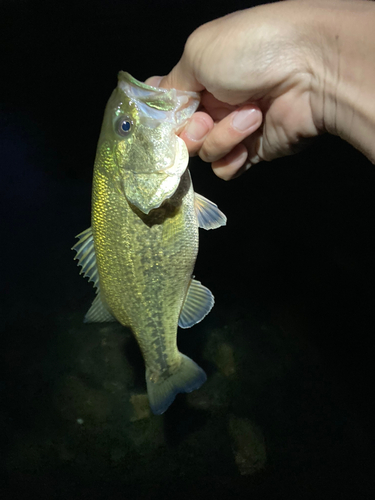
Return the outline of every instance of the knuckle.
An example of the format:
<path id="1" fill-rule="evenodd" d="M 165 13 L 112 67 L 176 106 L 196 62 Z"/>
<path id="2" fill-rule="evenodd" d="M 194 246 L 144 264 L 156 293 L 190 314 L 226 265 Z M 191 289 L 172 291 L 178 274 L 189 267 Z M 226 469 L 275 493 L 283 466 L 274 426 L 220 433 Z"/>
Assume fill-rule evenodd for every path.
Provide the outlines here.
<path id="1" fill-rule="evenodd" d="M 184 55 L 189 58 L 190 57 L 194 57 L 195 53 L 201 51 L 202 47 L 200 41 L 204 27 L 200 26 L 191 33 L 188 37 L 185 43 L 184 50 Z"/>
<path id="2" fill-rule="evenodd" d="M 205 161 L 211 163 L 223 157 L 228 152 L 227 149 L 223 149 L 223 141 L 220 140 L 219 134 L 214 134 L 210 134 L 204 142 L 200 150 L 200 157 Z"/>

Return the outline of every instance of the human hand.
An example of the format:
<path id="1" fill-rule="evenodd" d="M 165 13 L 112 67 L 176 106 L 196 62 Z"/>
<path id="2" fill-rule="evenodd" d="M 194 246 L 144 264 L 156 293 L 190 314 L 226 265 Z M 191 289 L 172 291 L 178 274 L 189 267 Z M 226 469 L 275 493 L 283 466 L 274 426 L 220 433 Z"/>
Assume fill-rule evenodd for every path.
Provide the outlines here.
<path id="1" fill-rule="evenodd" d="M 293 153 L 310 138 L 324 130 L 319 128 L 313 106 L 315 86 L 313 67 L 320 63 L 317 51 L 309 45 L 310 40 L 308 35 L 313 34 L 313 23 L 303 27 L 303 19 L 310 6 L 304 2 L 287 2 L 265 5 L 237 12 L 205 24 L 192 33 L 187 42 L 181 59 L 167 77 L 153 77 L 147 80 L 148 84 L 169 88 L 201 92 L 201 108 L 190 120 L 180 135 L 186 143 L 191 155 L 198 154 L 205 162 L 211 162 L 215 173 L 223 179 L 231 179 L 261 160 L 269 160 Z"/>

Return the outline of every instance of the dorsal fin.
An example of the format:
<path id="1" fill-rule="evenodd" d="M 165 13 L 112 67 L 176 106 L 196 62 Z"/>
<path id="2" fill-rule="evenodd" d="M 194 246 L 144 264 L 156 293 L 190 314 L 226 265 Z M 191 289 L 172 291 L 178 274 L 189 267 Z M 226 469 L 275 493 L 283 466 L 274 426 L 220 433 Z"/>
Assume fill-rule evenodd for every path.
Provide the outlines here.
<path id="1" fill-rule="evenodd" d="M 199 227 L 208 230 L 217 228 L 226 225 L 227 217 L 218 209 L 217 205 L 201 195 L 195 192 L 195 209 L 198 220 Z"/>
<path id="2" fill-rule="evenodd" d="M 89 282 L 92 281 L 97 290 L 96 291 L 97 295 L 94 300 L 89 310 L 85 315 L 84 322 L 100 322 L 117 321 L 109 311 L 107 307 L 103 302 L 100 295 L 99 275 L 98 274 L 93 238 L 91 227 L 90 227 L 75 237 L 80 240 L 71 249 L 77 252 L 74 260 L 78 260 L 78 265 L 83 267 L 79 273 L 89 278 Z"/>
<path id="3" fill-rule="evenodd" d="M 204 286 L 198 281 L 192 279 L 190 283 L 180 315 L 178 325 L 182 328 L 189 328 L 195 324 L 203 320 L 203 319 L 211 310 L 214 304 L 214 298 L 209 289 Z"/>

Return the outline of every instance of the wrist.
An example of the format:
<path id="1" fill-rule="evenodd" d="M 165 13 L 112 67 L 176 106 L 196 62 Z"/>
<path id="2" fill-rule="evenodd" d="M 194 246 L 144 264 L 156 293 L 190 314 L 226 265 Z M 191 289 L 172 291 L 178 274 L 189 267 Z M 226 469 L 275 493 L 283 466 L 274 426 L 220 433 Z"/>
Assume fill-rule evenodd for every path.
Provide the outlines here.
<path id="1" fill-rule="evenodd" d="M 339 136 L 364 153 L 375 164 L 375 4 L 371 2 L 360 1 L 327 3 L 323 6 L 317 5 L 313 26 L 314 30 L 314 46 L 319 49 L 315 51 L 314 72 L 312 84 L 312 97 L 311 102 L 315 124 L 319 130 L 328 132 Z"/>

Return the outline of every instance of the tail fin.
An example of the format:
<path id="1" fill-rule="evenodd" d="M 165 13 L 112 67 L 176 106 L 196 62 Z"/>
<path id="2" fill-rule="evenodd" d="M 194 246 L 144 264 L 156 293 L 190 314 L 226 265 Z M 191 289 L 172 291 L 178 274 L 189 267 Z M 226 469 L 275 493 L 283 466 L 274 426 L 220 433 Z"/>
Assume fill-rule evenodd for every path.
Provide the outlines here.
<path id="1" fill-rule="evenodd" d="M 151 410 L 156 416 L 164 413 L 174 400 L 176 395 L 179 393 L 189 393 L 199 388 L 207 379 L 205 372 L 192 360 L 188 357 L 182 354 L 181 355 L 181 364 L 178 371 L 165 380 L 159 383 L 153 383 L 148 375 L 148 371 L 146 368 L 146 375 L 147 389 Z"/>

